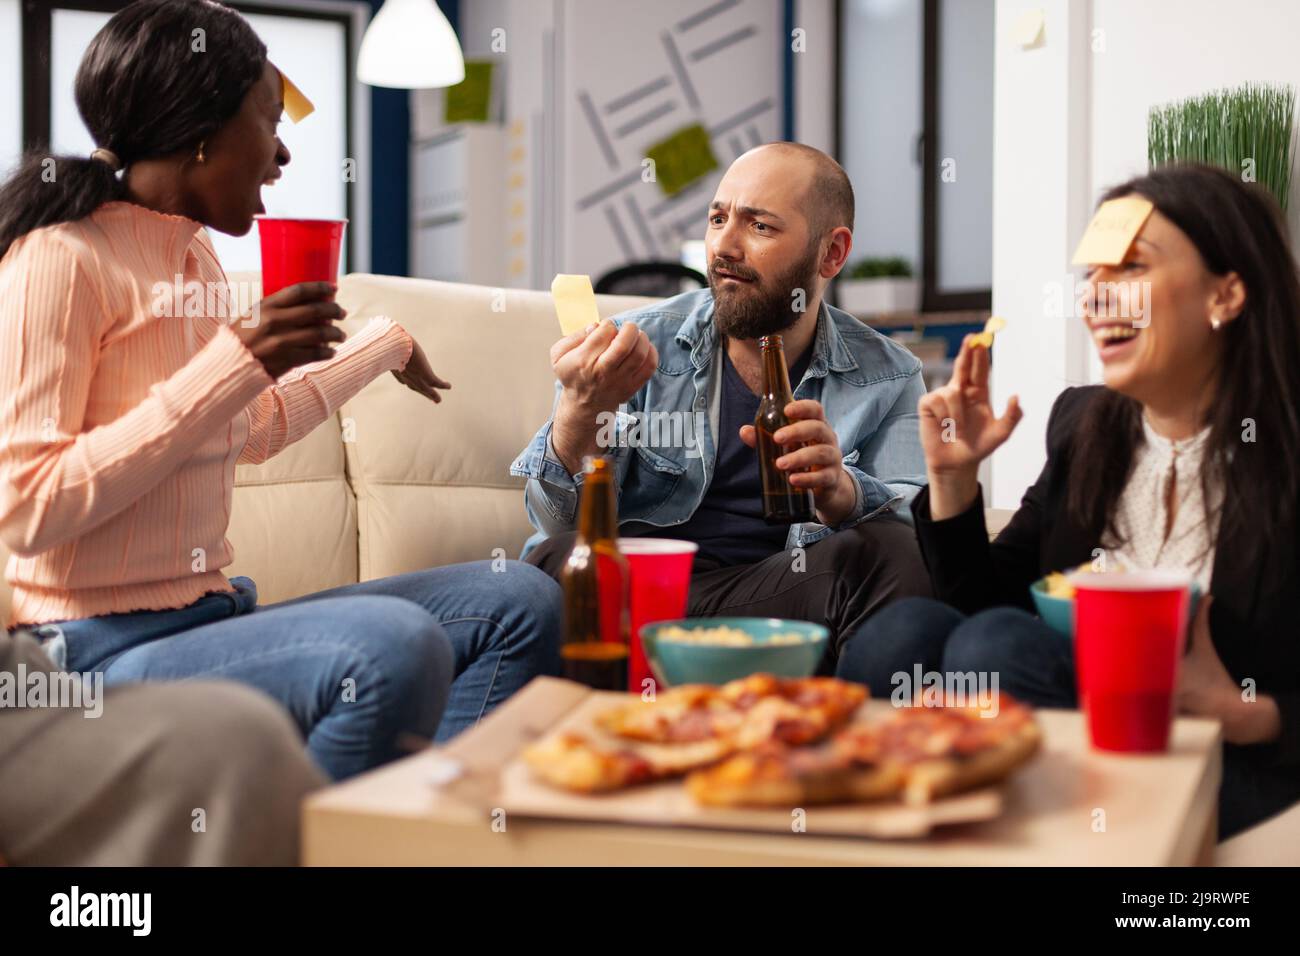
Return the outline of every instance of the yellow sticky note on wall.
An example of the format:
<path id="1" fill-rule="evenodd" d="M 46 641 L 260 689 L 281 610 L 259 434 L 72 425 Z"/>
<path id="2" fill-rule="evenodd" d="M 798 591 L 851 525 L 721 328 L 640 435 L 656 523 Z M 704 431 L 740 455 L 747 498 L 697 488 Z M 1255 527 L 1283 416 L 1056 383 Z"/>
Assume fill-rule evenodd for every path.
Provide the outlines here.
<path id="1" fill-rule="evenodd" d="M 1122 262 L 1130 246 L 1153 210 L 1151 201 L 1140 196 L 1132 195 L 1106 201 L 1098 209 L 1086 230 L 1073 256 L 1072 263 L 1076 265 L 1116 265 Z"/>
<path id="2" fill-rule="evenodd" d="M 1045 21 L 1044 11 L 1039 7 L 1025 12 L 1015 23 L 1012 30 L 1013 38 L 1018 45 L 1026 49 L 1031 49 L 1040 45 L 1042 41 Z"/>
<path id="3" fill-rule="evenodd" d="M 599 315 L 590 276 L 558 274 L 553 281 L 551 288 L 557 315 L 563 335 L 569 335 L 599 321 Z"/>
<path id="4" fill-rule="evenodd" d="M 315 109 L 314 105 L 283 72 L 280 72 L 282 83 L 282 93 L 285 113 L 292 122 L 296 123 L 312 113 Z"/>

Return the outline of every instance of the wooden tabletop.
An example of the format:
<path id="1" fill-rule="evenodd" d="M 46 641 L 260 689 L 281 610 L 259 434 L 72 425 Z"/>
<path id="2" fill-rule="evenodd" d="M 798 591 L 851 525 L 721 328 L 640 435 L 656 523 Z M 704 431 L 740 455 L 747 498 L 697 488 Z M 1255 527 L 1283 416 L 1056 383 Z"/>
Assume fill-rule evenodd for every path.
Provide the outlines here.
<path id="1" fill-rule="evenodd" d="M 1161 755 L 1117 755 L 1091 750 L 1082 714 L 1074 711 L 1038 711 L 1045 738 L 1043 751 L 1006 785 L 1004 814 L 992 821 L 943 827 L 922 839 L 875 840 L 796 833 L 778 835 L 619 824 L 590 824 L 520 818 L 494 805 L 496 774 L 527 742 L 535 739 L 588 695 L 585 687 L 540 677 L 448 746 L 424 751 L 318 793 L 307 801 L 304 813 L 304 863 L 311 865 L 1184 865 L 1212 861 L 1221 765 L 1220 730 L 1216 721 L 1188 718 L 1176 720 L 1169 752 Z M 462 768 L 459 779 L 445 783 L 450 767 Z"/>

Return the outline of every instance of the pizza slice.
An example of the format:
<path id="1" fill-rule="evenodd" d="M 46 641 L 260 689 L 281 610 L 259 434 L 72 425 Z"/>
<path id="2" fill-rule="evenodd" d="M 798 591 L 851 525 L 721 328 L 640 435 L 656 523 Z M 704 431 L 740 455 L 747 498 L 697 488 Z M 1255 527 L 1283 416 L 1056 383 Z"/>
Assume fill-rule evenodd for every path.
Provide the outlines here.
<path id="1" fill-rule="evenodd" d="M 899 797 L 911 804 L 926 804 L 943 796 L 1002 781 L 1034 754 L 1042 739 L 1030 710 L 1003 696 L 997 716 L 985 717 L 979 709 L 962 707 L 903 708 L 884 718 L 849 725 L 818 747 L 789 747 L 775 740 L 737 754 L 718 765 L 691 773 L 686 782 L 687 790 L 698 803 L 716 806 L 790 807 L 834 803 L 852 803 Z"/>
<path id="2" fill-rule="evenodd" d="M 578 733 L 560 733 L 526 748 L 523 753 L 524 761 L 539 779 L 556 788 L 587 794 L 608 792 L 684 775 L 701 767 L 716 763 L 730 755 L 735 749 L 729 740 L 717 739 L 668 745 L 636 744 L 604 740 Z"/>
<path id="3" fill-rule="evenodd" d="M 795 748 L 776 742 L 770 742 L 755 749 L 739 753 L 716 766 L 694 772 L 686 779 L 686 790 L 696 802 L 708 806 L 789 808 L 839 803 L 862 802 L 890 797 L 898 792 L 904 780 L 903 769 L 895 764 L 869 760 L 855 760 L 830 746 Z"/>
<path id="4" fill-rule="evenodd" d="M 981 708 L 958 706 L 901 708 L 877 726 L 872 727 L 870 746 L 879 757 L 902 767 L 906 776 L 902 797 L 906 803 L 925 804 L 943 796 L 999 782 L 1031 758 L 1041 745 L 1041 731 L 1028 708 L 1002 695 L 996 715 L 987 715 Z M 856 741 L 852 730 L 836 741 L 842 749 L 851 750 Z"/>
<path id="5" fill-rule="evenodd" d="M 865 686 L 829 678 L 786 679 L 767 674 L 758 674 L 717 687 L 706 685 L 686 685 L 661 692 L 653 701 L 631 700 L 598 716 L 596 725 L 609 732 L 631 740 L 661 743 L 681 743 L 735 736 L 739 747 L 750 747 L 772 738 L 794 745 L 815 742 L 846 721 L 867 697 Z"/>
<path id="6" fill-rule="evenodd" d="M 656 779 L 654 769 L 648 760 L 629 749 L 598 748 L 582 735 L 569 733 L 556 735 L 524 749 L 523 758 L 534 774 L 547 783 L 558 788 L 585 793 L 597 793 L 620 789 Z"/>
<path id="7" fill-rule="evenodd" d="M 737 721 L 734 706 L 719 696 L 718 688 L 710 685 L 684 685 L 661 692 L 651 701 L 632 698 L 598 715 L 595 722 L 601 729 L 626 739 L 658 743 L 676 743 L 695 742 L 714 738 L 722 731 L 732 729 Z"/>

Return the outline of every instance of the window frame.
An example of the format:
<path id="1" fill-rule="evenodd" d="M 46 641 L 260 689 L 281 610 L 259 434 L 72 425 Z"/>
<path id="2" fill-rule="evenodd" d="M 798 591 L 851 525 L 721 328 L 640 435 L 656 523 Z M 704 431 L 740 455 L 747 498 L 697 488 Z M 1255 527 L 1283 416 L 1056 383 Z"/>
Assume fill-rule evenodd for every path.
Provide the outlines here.
<path id="1" fill-rule="evenodd" d="M 50 141 L 52 118 L 51 78 L 52 24 L 55 9 L 114 14 L 129 4 L 129 0 L 22 0 L 21 17 L 22 38 L 22 121 L 21 142 L 23 150 L 48 150 Z M 344 126 L 346 155 L 357 157 L 360 150 L 357 129 L 361 99 L 355 69 L 359 40 L 358 27 L 364 28 L 351 4 L 339 4 L 335 11 L 322 4 L 307 5 L 248 2 L 241 0 L 222 0 L 240 13 L 330 21 L 340 24 L 344 30 L 345 95 L 347 107 Z M 359 217 L 357 189 L 345 189 L 345 213 L 351 227 L 345 230 L 346 261 L 355 268 L 360 250 L 357 244 Z"/>
<path id="2" fill-rule="evenodd" d="M 920 211 L 922 244 L 919 277 L 921 281 L 921 309 L 923 313 L 957 311 L 988 311 L 991 307 L 992 299 L 991 288 L 949 292 L 942 292 L 938 286 L 938 178 L 940 158 L 938 154 L 938 134 L 940 113 L 938 64 L 940 0 L 924 0 L 922 35 L 922 106 L 921 131 L 918 142 L 923 174 Z M 834 92 L 834 138 L 836 153 L 840 151 L 843 142 L 844 66 L 847 54 L 843 32 L 845 0 L 835 0 L 834 25 L 836 40 L 836 80 Z"/>

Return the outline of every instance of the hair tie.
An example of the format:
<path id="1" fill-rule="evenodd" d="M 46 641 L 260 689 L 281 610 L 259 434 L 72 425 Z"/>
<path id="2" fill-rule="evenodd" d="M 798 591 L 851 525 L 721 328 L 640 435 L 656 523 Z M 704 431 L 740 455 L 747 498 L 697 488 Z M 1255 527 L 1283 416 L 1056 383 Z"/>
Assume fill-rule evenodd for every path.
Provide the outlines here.
<path id="1" fill-rule="evenodd" d="M 90 159 L 100 161 L 107 164 L 115 173 L 123 168 L 120 160 L 116 153 L 106 148 L 99 147 L 90 152 Z"/>

